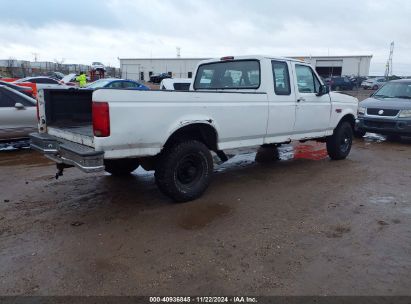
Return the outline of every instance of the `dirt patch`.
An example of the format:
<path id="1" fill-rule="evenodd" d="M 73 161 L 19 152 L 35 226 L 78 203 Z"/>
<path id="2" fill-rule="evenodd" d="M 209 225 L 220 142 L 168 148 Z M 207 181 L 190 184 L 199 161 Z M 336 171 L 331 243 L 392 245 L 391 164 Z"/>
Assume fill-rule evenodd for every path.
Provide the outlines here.
<path id="1" fill-rule="evenodd" d="M 340 238 L 345 234 L 351 232 L 351 228 L 349 225 L 345 224 L 339 224 L 341 225 L 334 226 L 331 231 L 327 232 L 326 235 L 329 238 Z"/>
<path id="2" fill-rule="evenodd" d="M 183 216 L 179 217 L 178 224 L 181 228 L 188 230 L 194 230 L 203 228 L 211 223 L 217 219 L 222 217 L 230 213 L 231 208 L 225 205 L 219 204 L 210 204 L 212 205 L 199 206 L 195 206 L 185 211 Z"/>
<path id="3" fill-rule="evenodd" d="M 68 169 L 60 180 L 48 179 L 55 174 L 55 166 L 33 152 L 0 153 L 0 249 L 0 295 L 148 295 L 215 294 L 286 295 L 409 295 L 411 288 L 411 236 L 409 228 L 411 224 L 410 143 L 371 142 L 355 139 L 352 152 L 346 161 L 335 162 L 323 157 L 324 144 L 311 143 L 287 145 L 279 148 L 281 158 L 272 165 L 262 166 L 254 163 L 255 153 L 243 154 L 216 168 L 212 183 L 204 196 L 193 202 L 175 205 L 156 188 L 153 174 L 139 169 L 125 180 L 98 173 L 87 175 L 76 169 Z M 298 152 L 304 153 L 304 159 L 294 159 Z M 391 226 L 378 224 L 382 219 Z"/>

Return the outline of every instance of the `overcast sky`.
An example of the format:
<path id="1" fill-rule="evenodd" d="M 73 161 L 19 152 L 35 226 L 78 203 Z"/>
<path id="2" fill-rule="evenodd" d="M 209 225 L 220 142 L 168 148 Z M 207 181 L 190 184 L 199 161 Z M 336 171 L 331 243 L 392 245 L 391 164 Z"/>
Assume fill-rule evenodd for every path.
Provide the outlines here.
<path id="1" fill-rule="evenodd" d="M 244 1 L 238 0 L 84 0 L 57 1 L 53 0 L 25 0 L 17 5 L 15 1 L 0 0 L 1 13 L 0 26 L 0 59 L 11 58 L 29 60 L 34 60 L 34 53 L 38 53 L 38 61 L 51 61 L 64 59 L 64 63 L 80 63 L 89 64 L 93 61 L 100 61 L 107 65 L 120 66 L 117 58 L 158 57 L 176 57 L 176 46 L 181 47 L 181 57 L 217 57 L 225 55 L 264 54 L 281 56 L 338 55 L 373 55 L 370 74 L 383 75 L 389 52 L 389 43 L 395 40 L 394 75 L 411 75 L 411 1 L 401 0 L 346 0 L 342 1 L 320 0 L 291 0 L 278 2 L 273 0 Z"/>

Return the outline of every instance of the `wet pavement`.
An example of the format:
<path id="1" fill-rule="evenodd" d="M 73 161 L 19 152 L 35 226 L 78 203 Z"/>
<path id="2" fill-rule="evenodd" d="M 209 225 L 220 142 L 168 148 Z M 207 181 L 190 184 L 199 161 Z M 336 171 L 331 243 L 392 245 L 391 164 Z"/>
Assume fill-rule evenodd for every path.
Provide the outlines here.
<path id="1" fill-rule="evenodd" d="M 411 295 L 411 140 L 390 142 L 375 134 L 367 134 L 365 139 L 355 141 L 352 153 L 347 160 L 335 162 L 326 157 L 324 144 L 311 142 L 280 147 L 280 161 L 264 164 L 254 163 L 255 153 L 247 153 L 234 157 L 224 164 L 216 166 L 213 182 L 202 198 L 186 204 L 173 204 L 157 190 L 152 173 L 138 169 L 131 177 L 118 179 L 102 173 L 87 175 L 75 169 L 67 170 L 59 181 L 53 178 L 56 171 L 52 163 L 37 153 L 28 150 L 0 151 L 0 294 L 49 295 L 205 295 L 214 294 L 231 295 Z"/>

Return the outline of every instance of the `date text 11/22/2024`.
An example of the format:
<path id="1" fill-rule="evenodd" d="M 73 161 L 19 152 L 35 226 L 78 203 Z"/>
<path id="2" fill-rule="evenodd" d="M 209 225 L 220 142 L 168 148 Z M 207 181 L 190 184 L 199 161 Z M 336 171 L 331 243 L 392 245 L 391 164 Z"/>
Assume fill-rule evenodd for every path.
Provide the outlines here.
<path id="1" fill-rule="evenodd" d="M 228 297 L 224 297 L 212 296 L 214 297 L 207 296 L 203 297 L 200 296 L 196 297 L 150 297 L 149 300 L 150 303 L 258 303 L 257 297 L 246 297 L 240 296 Z"/>

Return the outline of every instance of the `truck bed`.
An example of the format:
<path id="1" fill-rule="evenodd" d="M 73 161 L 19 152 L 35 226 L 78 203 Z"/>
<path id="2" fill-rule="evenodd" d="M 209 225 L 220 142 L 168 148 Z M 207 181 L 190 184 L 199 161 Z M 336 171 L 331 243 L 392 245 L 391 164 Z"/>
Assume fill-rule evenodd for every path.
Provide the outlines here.
<path id="1" fill-rule="evenodd" d="M 87 145 L 92 147 L 94 142 L 92 123 L 92 91 L 86 90 L 70 90 L 52 89 L 50 90 L 44 90 L 45 115 L 47 126 L 47 133 L 54 136 L 60 137 L 67 140 Z"/>
<path id="2" fill-rule="evenodd" d="M 68 132 L 69 132 L 80 135 L 89 137 L 93 137 L 93 132 L 92 125 L 90 124 L 87 125 L 73 126 L 62 126 L 57 128 L 61 130 L 61 131 Z"/>

